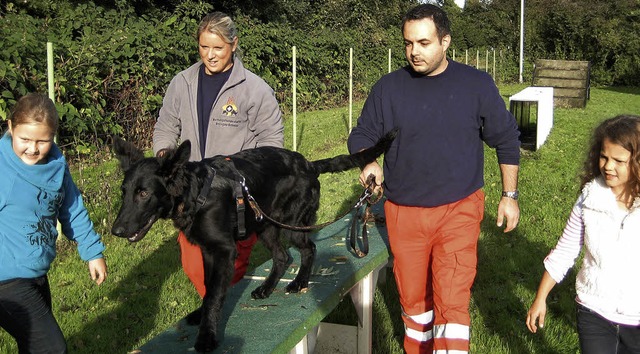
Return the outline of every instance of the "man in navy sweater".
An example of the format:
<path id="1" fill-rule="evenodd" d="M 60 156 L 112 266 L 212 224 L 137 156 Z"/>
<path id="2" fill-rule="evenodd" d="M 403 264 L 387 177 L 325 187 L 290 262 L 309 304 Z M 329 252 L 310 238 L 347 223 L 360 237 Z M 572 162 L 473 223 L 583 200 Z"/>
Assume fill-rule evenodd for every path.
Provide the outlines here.
<path id="1" fill-rule="evenodd" d="M 394 273 L 399 292 L 405 326 L 404 348 L 407 353 L 448 352 L 464 353 L 469 351 L 469 312 L 470 290 L 476 274 L 477 256 L 477 243 L 484 211 L 483 174 L 484 157 L 483 142 L 495 149 L 502 177 L 503 194 L 498 207 L 497 225 L 501 227 L 506 218 L 505 232 L 513 230 L 519 221 L 517 182 L 519 165 L 519 132 L 515 120 L 507 109 L 490 75 L 446 58 L 446 53 L 451 41 L 450 24 L 446 14 L 436 5 L 424 4 L 411 9 L 403 18 L 402 27 L 406 55 L 409 65 L 384 76 L 375 84 L 366 101 L 357 125 L 349 135 L 348 146 L 352 153 L 371 146 L 388 131 L 399 127 L 399 134 L 384 158 L 385 215 L 391 248 L 394 258 Z M 383 183 L 383 169 L 375 162 L 364 168 L 360 176 L 362 184 L 370 174 L 375 175 L 376 183 Z"/>

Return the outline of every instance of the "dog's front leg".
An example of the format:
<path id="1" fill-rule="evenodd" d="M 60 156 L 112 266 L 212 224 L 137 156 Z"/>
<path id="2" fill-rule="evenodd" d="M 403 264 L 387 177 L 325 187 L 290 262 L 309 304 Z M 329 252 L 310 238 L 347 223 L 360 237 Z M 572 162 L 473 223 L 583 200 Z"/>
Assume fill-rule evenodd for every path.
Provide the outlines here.
<path id="1" fill-rule="evenodd" d="M 214 252 L 203 249 L 203 259 L 206 291 L 201 309 L 201 320 L 198 335 L 195 346 L 195 350 L 199 352 L 209 352 L 215 349 L 218 345 L 217 327 L 219 322 L 221 311 L 234 269 L 235 247 L 228 249 L 221 247 L 217 247 Z"/>

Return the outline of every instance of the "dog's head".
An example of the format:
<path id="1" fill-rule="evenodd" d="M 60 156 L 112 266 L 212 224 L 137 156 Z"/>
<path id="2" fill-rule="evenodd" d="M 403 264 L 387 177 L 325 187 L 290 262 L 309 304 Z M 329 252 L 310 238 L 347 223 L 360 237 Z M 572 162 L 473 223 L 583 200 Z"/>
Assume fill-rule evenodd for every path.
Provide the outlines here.
<path id="1" fill-rule="evenodd" d="M 175 150 L 169 152 L 161 158 L 145 158 L 143 153 L 132 144 L 116 137 L 114 144 L 114 150 L 124 173 L 124 178 L 121 185 L 122 199 L 122 205 L 110 232 L 116 236 L 126 238 L 133 243 L 142 239 L 154 223 L 159 219 L 168 217 L 174 205 L 175 196 L 179 194 L 176 184 L 180 178 L 181 170 L 188 161 L 190 152 L 190 142 L 186 141 Z"/>

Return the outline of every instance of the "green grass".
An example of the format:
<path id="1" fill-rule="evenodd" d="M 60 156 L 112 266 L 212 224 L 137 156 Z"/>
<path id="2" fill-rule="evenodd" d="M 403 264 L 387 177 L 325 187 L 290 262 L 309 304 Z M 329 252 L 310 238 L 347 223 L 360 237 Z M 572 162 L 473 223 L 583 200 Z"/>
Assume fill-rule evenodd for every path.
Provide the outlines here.
<path id="1" fill-rule="evenodd" d="M 524 320 L 543 270 L 542 260 L 558 239 L 577 195 L 578 177 L 591 129 L 603 119 L 622 113 L 640 113 L 640 88 L 635 88 L 592 89 L 590 101 L 585 109 L 555 109 L 554 126 L 546 143 L 536 152 L 523 151 L 520 178 L 521 221 L 517 229 L 507 235 L 494 225 L 501 186 L 494 151 L 487 149 L 485 170 L 487 203 L 479 246 L 479 265 L 470 310 L 472 318 L 471 350 L 475 353 L 577 353 L 578 347 L 574 316 L 574 273 L 570 272 L 566 280 L 553 290 L 548 301 L 550 307 L 544 331 L 535 335 L 526 330 Z M 175 228 L 167 221 L 158 222 L 143 241 L 133 244 L 108 234 L 119 204 L 119 183 L 122 177 L 115 161 L 108 154 L 97 161 L 79 161 L 72 164 L 72 173 L 82 191 L 91 216 L 107 247 L 106 256 L 110 275 L 102 287 L 91 283 L 85 263 L 81 262 L 73 245 L 65 239 L 58 242 L 58 256 L 49 274 L 53 298 L 54 312 L 68 341 L 70 353 L 127 353 L 166 328 L 199 305 L 199 297 L 181 270 Z M 347 152 L 348 108 L 342 107 L 331 110 L 298 114 L 297 150 L 313 160 Z M 403 330 L 393 277 L 390 269 L 376 292 L 374 311 L 374 353 L 402 353 Z M 361 190 L 357 182 L 358 170 L 321 177 L 322 197 L 318 223 L 331 220 L 349 208 Z M 347 297 L 329 317 L 332 322 L 354 324 L 356 316 Z M 12 338 L 0 329 L 0 353 L 16 353 L 17 349 Z M 267 252 L 259 245 L 252 255 L 251 268 L 261 264 L 268 258 Z M 286 147 L 292 147 L 292 118 L 286 117 Z M 514 85 L 500 88 L 505 99 L 525 86 Z M 355 120 L 361 108 L 360 102 L 353 110 Z"/>

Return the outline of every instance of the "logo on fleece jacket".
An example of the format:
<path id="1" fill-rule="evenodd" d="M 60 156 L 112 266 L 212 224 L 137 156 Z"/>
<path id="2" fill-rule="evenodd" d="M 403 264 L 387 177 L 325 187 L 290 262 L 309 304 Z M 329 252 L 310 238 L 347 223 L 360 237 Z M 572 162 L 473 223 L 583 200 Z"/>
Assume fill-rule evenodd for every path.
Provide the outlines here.
<path id="1" fill-rule="evenodd" d="M 57 211 L 62 202 L 63 194 L 61 193 L 49 193 L 41 189 L 40 190 L 36 197 L 37 202 L 40 206 L 35 212 L 35 216 L 38 220 L 36 224 L 27 226 L 28 230 L 26 235 L 31 245 L 42 247 L 46 245 L 50 247 L 55 247 L 55 241 L 57 237 L 57 234 L 51 231 L 56 229 Z"/>
<path id="2" fill-rule="evenodd" d="M 238 111 L 237 107 L 233 99 L 233 97 L 229 97 L 226 104 L 222 107 L 222 114 L 228 117 L 232 117 L 237 115 Z"/>

